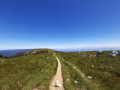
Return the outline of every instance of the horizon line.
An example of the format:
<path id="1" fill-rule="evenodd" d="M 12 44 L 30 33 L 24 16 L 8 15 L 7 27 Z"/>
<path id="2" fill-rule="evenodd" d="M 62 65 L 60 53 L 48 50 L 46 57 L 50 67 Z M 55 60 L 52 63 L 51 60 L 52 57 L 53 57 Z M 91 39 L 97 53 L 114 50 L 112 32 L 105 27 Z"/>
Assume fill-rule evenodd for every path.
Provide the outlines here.
<path id="1" fill-rule="evenodd" d="M 25 49 L 63 49 L 63 50 L 66 49 L 91 49 L 104 48 L 120 48 L 120 45 L 106 45 L 102 46 L 86 46 L 82 47 L 84 46 L 76 47 L 63 47 L 65 48 L 61 47 L 51 48 L 46 47 L 46 48 L 45 47 L 37 48 L 9 48 L 3 49 L 1 48 L 0 50 L 12 50 Z"/>

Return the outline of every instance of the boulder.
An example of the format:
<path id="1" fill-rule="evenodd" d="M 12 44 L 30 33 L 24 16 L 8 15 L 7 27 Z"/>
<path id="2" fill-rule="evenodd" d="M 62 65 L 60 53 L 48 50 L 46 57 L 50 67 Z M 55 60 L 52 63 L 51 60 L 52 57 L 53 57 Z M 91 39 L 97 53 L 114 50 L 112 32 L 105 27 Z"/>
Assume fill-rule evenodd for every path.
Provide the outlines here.
<path id="1" fill-rule="evenodd" d="M 112 54 L 119 54 L 118 51 L 114 50 L 113 52 L 112 50 Z"/>
<path id="2" fill-rule="evenodd" d="M 120 52 L 119 51 L 118 56 L 120 56 Z"/>
<path id="3" fill-rule="evenodd" d="M 61 85 L 59 80 L 56 80 L 56 82 L 54 86 L 57 87 L 62 87 L 62 85 Z"/>
<path id="4" fill-rule="evenodd" d="M 100 51 L 96 52 L 96 55 L 100 55 L 103 54 L 103 51 Z"/>
<path id="5" fill-rule="evenodd" d="M 108 57 L 116 57 L 118 55 L 114 54 L 108 54 Z"/>
<path id="6" fill-rule="evenodd" d="M 36 50 L 35 50 L 31 53 L 35 54 L 36 52 Z"/>

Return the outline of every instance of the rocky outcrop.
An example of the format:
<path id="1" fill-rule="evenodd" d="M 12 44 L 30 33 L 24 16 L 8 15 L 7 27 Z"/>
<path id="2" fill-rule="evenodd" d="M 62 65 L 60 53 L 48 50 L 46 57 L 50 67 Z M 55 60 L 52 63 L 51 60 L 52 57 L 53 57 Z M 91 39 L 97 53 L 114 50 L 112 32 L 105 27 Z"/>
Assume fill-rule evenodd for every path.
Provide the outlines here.
<path id="1" fill-rule="evenodd" d="M 114 50 L 113 52 L 112 50 L 112 54 L 119 54 L 119 52 Z"/>
<path id="2" fill-rule="evenodd" d="M 113 53 L 106 55 L 109 57 L 113 57 L 120 56 L 120 52 L 115 50 L 113 51 L 111 52 Z"/>
<path id="3" fill-rule="evenodd" d="M 116 54 L 109 54 L 106 56 L 111 57 L 116 57 Z"/>
<path id="4" fill-rule="evenodd" d="M 103 53 L 103 51 L 100 51 L 96 52 L 96 55 L 102 55 Z"/>

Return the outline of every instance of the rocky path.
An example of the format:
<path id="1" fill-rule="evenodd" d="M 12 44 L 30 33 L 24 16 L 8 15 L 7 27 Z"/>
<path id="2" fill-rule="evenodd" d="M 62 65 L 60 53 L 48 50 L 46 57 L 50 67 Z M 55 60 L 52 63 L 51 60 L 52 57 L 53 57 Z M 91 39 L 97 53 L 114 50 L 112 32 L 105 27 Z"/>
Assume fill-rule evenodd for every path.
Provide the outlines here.
<path id="1" fill-rule="evenodd" d="M 55 76 L 53 78 L 50 84 L 50 88 L 49 86 L 50 90 L 64 90 L 63 83 L 63 79 L 62 75 L 61 64 L 59 58 L 54 54 L 55 57 L 58 63 L 57 71 Z"/>

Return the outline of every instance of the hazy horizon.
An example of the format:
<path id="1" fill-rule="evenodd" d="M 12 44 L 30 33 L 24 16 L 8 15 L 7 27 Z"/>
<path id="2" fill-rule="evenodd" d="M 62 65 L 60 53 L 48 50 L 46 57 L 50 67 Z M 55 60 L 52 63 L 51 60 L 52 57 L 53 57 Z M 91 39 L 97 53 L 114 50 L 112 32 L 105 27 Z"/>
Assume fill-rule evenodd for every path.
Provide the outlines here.
<path id="1" fill-rule="evenodd" d="M 62 51 L 66 50 L 70 50 L 71 52 L 71 50 L 75 51 L 79 50 L 84 51 L 88 51 L 101 50 L 120 50 L 120 46 L 101 46 L 103 47 L 97 46 L 98 47 L 93 46 L 91 47 L 74 47 L 60 48 L 21 48 L 7 49 L 0 49 L 1 50 L 18 50 L 22 49 L 20 50 L 24 49 L 22 50 L 27 49 L 47 49 L 60 50 L 64 50 Z"/>

